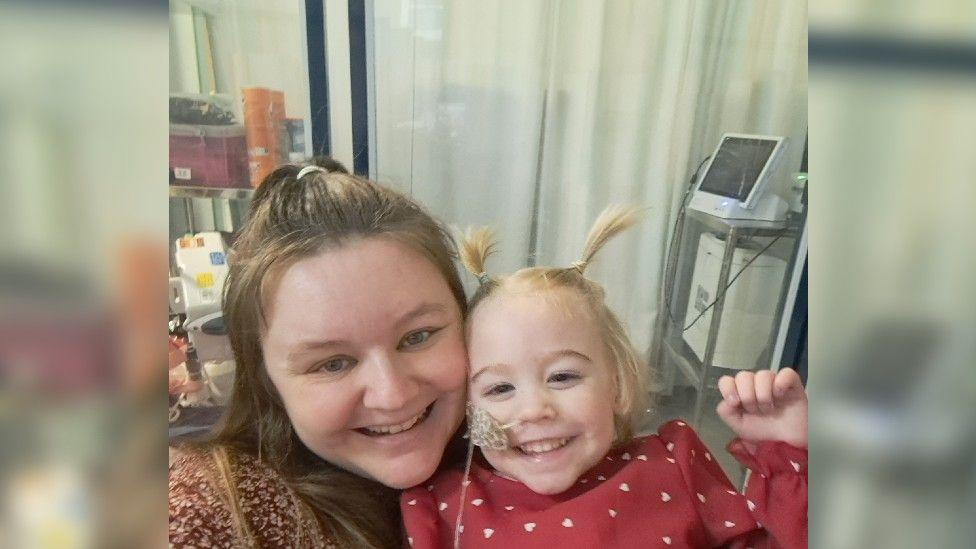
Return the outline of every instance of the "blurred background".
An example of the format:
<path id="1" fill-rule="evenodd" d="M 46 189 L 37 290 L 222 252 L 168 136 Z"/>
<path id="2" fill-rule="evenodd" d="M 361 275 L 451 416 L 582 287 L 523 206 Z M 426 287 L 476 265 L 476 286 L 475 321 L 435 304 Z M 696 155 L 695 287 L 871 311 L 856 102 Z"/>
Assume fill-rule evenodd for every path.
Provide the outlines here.
<path id="1" fill-rule="evenodd" d="M 731 370 L 798 366 L 807 377 L 811 400 L 811 545 L 818 547 L 971 547 L 976 497 L 972 404 L 976 398 L 976 247 L 970 201 L 976 109 L 976 9 L 968 2 L 816 2 L 772 2 L 617 1 L 613 2 L 280 1 L 174 0 L 170 2 L 2 2 L 0 11 L 0 328 L 0 547 L 126 547 L 165 544 L 166 446 L 201 434 L 218 415 L 233 370 L 218 326 L 222 255 L 245 216 L 253 181 L 272 164 L 328 152 L 352 169 L 413 195 L 453 226 L 494 224 L 502 237 L 496 271 L 574 261 L 592 219 L 611 201 L 649 207 L 645 222 L 607 248 L 592 270 L 656 372 L 649 430 L 670 416 L 691 417 L 716 450 L 729 436 L 714 420 L 714 378 Z M 789 198 L 785 211 L 743 224 L 703 212 L 696 189 L 726 132 L 786 137 L 766 194 Z M 726 336 L 737 320 L 753 322 L 752 338 Z M 725 469 L 736 479 L 742 472 L 726 460 Z M 162 391 L 166 362 L 170 396 Z"/>

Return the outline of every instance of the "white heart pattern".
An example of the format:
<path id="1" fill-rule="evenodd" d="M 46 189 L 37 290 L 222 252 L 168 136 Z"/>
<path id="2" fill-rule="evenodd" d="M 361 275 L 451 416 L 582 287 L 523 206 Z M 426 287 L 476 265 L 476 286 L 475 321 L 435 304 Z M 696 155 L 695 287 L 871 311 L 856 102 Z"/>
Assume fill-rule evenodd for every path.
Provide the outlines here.
<path id="1" fill-rule="evenodd" d="M 730 528 L 735 526 L 735 523 L 731 521 L 725 521 L 724 524 L 726 527 Z"/>
<path id="2" fill-rule="evenodd" d="M 408 537 L 408 543 L 412 548 L 413 544 L 413 539 L 412 537 Z"/>
<path id="3" fill-rule="evenodd" d="M 628 453 L 624 453 L 621 457 L 621 459 L 626 460 L 630 460 L 631 458 L 630 454 Z"/>
<path id="4" fill-rule="evenodd" d="M 617 512 L 613 509 L 608 509 L 609 516 L 612 518 L 614 518 L 617 516 Z"/>
<path id="5" fill-rule="evenodd" d="M 675 464 L 676 462 L 677 461 L 673 458 L 667 457 L 669 458 L 666 458 L 670 463 Z"/>
<path id="6" fill-rule="evenodd" d="M 458 531 L 462 533 L 463 533 L 464 529 L 464 525 L 462 524 L 458 526 Z"/>
<path id="7" fill-rule="evenodd" d="M 682 421 L 677 421 L 676 424 L 683 427 L 686 426 L 686 423 Z"/>
<path id="8" fill-rule="evenodd" d="M 430 491 L 428 492 L 433 491 L 434 487 L 433 485 L 428 485 L 427 490 Z"/>
<path id="9" fill-rule="evenodd" d="M 667 502 L 671 500 L 671 495 L 666 492 L 661 492 L 661 498 L 663 502 Z"/>
<path id="10" fill-rule="evenodd" d="M 407 504 L 412 506 L 416 505 L 416 499 L 412 499 L 407 502 Z"/>
<path id="11" fill-rule="evenodd" d="M 645 455 L 642 454 L 637 456 L 637 459 L 644 461 L 647 461 L 648 459 L 646 455 Z"/>
<path id="12" fill-rule="evenodd" d="M 566 518 L 562 521 L 561 525 L 567 528 L 570 528 L 574 526 L 574 524 L 572 520 L 568 518 Z"/>
<path id="13" fill-rule="evenodd" d="M 494 531 L 493 529 L 489 528 L 485 528 L 483 532 L 484 532 L 484 536 L 486 540 L 487 539 L 489 538 L 493 535 Z"/>
<path id="14" fill-rule="evenodd" d="M 662 536 L 662 540 L 666 545 L 670 545 L 672 544 L 672 540 L 670 537 L 666 536 L 664 536 L 663 538 Z"/>
<path id="15" fill-rule="evenodd" d="M 747 500 L 747 505 L 750 511 L 754 511 L 756 507 L 756 506 L 753 501 L 749 500 Z"/>
<path id="16" fill-rule="evenodd" d="M 509 511 L 514 510 L 514 506 L 505 506 L 504 508 Z"/>
<path id="17" fill-rule="evenodd" d="M 708 452 L 706 452 L 705 455 L 707 461 L 712 461 L 712 458 L 710 453 Z"/>
<path id="18" fill-rule="evenodd" d="M 439 510 L 443 511 L 444 510 L 448 507 L 448 504 L 444 502 L 441 502 L 439 506 Z"/>
<path id="19" fill-rule="evenodd" d="M 791 460 L 790 459 L 790 463 L 796 472 L 799 472 L 800 470 L 800 464 Z"/>
<path id="20" fill-rule="evenodd" d="M 704 495 L 700 493 L 697 493 L 696 495 L 701 502 L 704 503 L 706 502 L 706 499 Z"/>
<path id="21" fill-rule="evenodd" d="M 587 483 L 588 481 L 588 480 L 584 478 L 579 480 L 580 483 L 583 484 Z"/>
<path id="22" fill-rule="evenodd" d="M 479 499 L 473 499 L 471 503 L 476 506 L 480 506 L 483 502 L 483 499 Z"/>
<path id="23" fill-rule="evenodd" d="M 621 491 L 628 492 L 630 491 L 629 485 L 626 483 L 622 483 L 619 487 Z"/>
<path id="24" fill-rule="evenodd" d="M 597 479 L 601 481 L 607 480 L 605 479 L 607 478 L 602 475 L 598 475 Z"/>
<path id="25" fill-rule="evenodd" d="M 669 442 L 666 446 L 666 447 L 669 452 L 674 450 L 674 444 L 673 442 Z"/>
<path id="26" fill-rule="evenodd" d="M 530 522 L 524 524 L 524 529 L 528 532 L 532 532 L 536 526 L 536 523 L 532 522 Z"/>

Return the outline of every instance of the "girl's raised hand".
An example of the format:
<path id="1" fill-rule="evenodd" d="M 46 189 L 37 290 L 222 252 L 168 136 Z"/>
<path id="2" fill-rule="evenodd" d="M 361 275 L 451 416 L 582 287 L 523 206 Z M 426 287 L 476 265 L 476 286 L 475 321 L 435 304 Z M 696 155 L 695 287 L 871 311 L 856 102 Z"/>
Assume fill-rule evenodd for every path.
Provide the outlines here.
<path id="1" fill-rule="evenodd" d="M 766 441 L 782 441 L 800 448 L 807 448 L 808 416 L 808 405 L 807 396 L 799 376 L 794 369 L 785 368 L 775 372 L 764 370 L 756 372 L 741 371 L 735 377 L 725 376 L 719 379 L 718 387 L 723 397 L 717 408 L 718 415 L 744 441 L 751 443 Z"/>

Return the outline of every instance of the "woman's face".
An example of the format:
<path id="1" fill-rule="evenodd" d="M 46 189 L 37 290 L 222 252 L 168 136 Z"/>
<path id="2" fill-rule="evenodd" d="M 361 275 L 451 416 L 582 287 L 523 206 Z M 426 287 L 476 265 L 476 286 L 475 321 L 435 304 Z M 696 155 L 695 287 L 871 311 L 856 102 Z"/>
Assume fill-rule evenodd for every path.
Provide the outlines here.
<path id="1" fill-rule="evenodd" d="M 394 488 L 404 488 L 419 484 L 432 475 L 440 461 L 447 442 L 461 423 L 465 393 L 467 362 L 460 309 L 444 277 L 430 261 L 410 247 L 388 239 L 374 237 L 359 240 L 296 262 L 281 274 L 268 306 L 268 324 L 263 337 L 263 352 L 268 374 L 278 391 L 297 435 L 310 450 L 329 462 Z"/>

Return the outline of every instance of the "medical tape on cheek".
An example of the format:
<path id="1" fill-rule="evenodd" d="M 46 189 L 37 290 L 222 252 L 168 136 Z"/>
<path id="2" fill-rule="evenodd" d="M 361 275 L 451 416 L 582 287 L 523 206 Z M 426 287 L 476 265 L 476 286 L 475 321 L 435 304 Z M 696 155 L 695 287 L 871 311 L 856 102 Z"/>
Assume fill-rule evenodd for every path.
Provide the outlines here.
<path id="1" fill-rule="evenodd" d="M 510 445 L 506 430 L 516 426 L 522 422 L 516 420 L 507 424 L 502 424 L 484 409 L 468 403 L 467 408 L 467 417 L 470 439 L 473 444 L 483 448 L 499 451 L 509 449 Z"/>
<path id="2" fill-rule="evenodd" d="M 455 521 L 453 548 L 460 549 L 461 527 L 465 505 L 467 488 L 470 483 L 470 471 L 474 446 L 500 451 L 510 448 L 506 430 L 518 425 L 523 422 L 517 420 L 503 425 L 484 409 L 475 406 L 468 402 L 466 408 L 468 427 L 468 449 L 461 486 L 458 510 Z"/>

